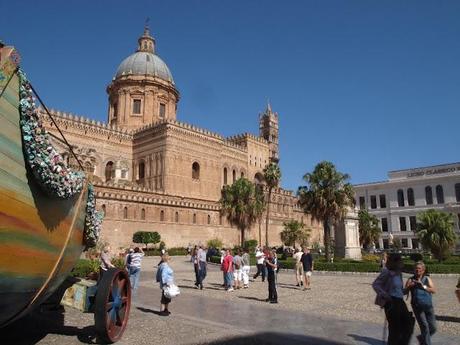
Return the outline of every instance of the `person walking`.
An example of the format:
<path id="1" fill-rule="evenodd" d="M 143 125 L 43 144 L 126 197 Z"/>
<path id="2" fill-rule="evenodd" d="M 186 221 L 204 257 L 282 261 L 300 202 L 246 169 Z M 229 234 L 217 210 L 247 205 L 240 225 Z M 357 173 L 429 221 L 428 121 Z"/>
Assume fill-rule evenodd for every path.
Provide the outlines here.
<path id="1" fill-rule="evenodd" d="M 130 254 L 129 276 L 133 295 L 136 295 L 139 281 L 141 267 L 141 263 L 142 259 L 145 255 L 141 247 L 135 247 L 133 253 Z"/>
<path id="2" fill-rule="evenodd" d="M 222 272 L 223 270 L 224 278 L 224 284 L 226 291 L 233 291 L 233 258 L 229 249 L 226 249 L 226 254 L 224 258 L 221 267 Z"/>
<path id="3" fill-rule="evenodd" d="M 431 337 L 436 331 L 436 326 L 435 315 L 432 300 L 432 296 L 435 292 L 435 288 L 431 278 L 426 275 L 426 269 L 425 265 L 421 260 L 415 264 L 414 275 L 406 281 L 405 288 L 409 290 L 411 294 L 411 305 L 416 319 L 422 333 L 416 337 L 421 345 L 431 345 Z"/>
<path id="4" fill-rule="evenodd" d="M 270 252 L 269 252 L 267 258 L 266 256 L 265 262 L 267 270 L 268 292 L 268 297 L 266 301 L 274 304 L 278 303 L 278 299 L 276 287 L 276 274 L 277 266 L 276 251 L 274 250 Z"/>
<path id="5" fill-rule="evenodd" d="M 303 255 L 303 253 L 300 248 L 296 248 L 294 255 L 293 253 L 293 258 L 295 261 L 295 268 L 296 282 L 296 286 L 300 287 L 303 283 L 303 265 L 301 259 Z"/>
<path id="6" fill-rule="evenodd" d="M 266 281 L 265 280 L 266 274 L 265 259 L 265 255 L 261 249 L 260 247 L 257 247 L 255 255 L 256 258 L 257 270 L 256 274 L 253 277 L 254 281 L 260 274 L 262 277 L 262 282 Z"/>
<path id="7" fill-rule="evenodd" d="M 207 264 L 206 259 L 207 253 L 205 247 L 201 245 L 200 244 L 197 254 L 198 267 L 197 284 L 202 291 L 203 287 L 203 282 L 207 274 Z"/>
<path id="8" fill-rule="evenodd" d="M 195 277 L 195 286 L 198 287 L 199 285 L 199 271 L 198 252 L 198 247 L 195 245 L 193 249 L 192 248 L 191 261 L 194 267 Z"/>
<path id="9" fill-rule="evenodd" d="M 242 257 L 242 269 L 243 287 L 248 289 L 249 285 L 250 263 L 250 258 L 249 253 L 247 248 L 245 248 Z"/>
<path id="10" fill-rule="evenodd" d="M 387 257 L 386 267 L 375 280 L 372 285 L 377 295 L 375 303 L 384 308 L 389 330 L 387 345 L 408 345 L 412 334 L 415 321 L 409 312 L 403 298 L 407 292 L 403 288 L 402 272 L 403 262 L 400 254 L 392 253 Z"/>
<path id="11" fill-rule="evenodd" d="M 128 272 L 129 274 L 129 269 L 131 262 L 131 255 L 134 251 L 134 249 L 130 248 L 128 251 L 128 252 L 125 257 L 125 268 Z"/>
<path id="12" fill-rule="evenodd" d="M 243 264 L 242 263 L 241 251 L 242 250 L 238 249 L 235 256 L 233 258 L 233 264 L 234 270 L 233 274 L 234 282 L 234 289 L 240 289 L 242 284 L 242 268 Z"/>
<path id="13" fill-rule="evenodd" d="M 312 256 L 310 253 L 309 249 L 305 246 L 301 259 L 303 274 L 304 283 L 303 290 L 307 290 L 306 289 L 310 290 L 311 288 L 310 286 L 312 273 L 314 269 L 314 261 Z"/>
<path id="14" fill-rule="evenodd" d="M 388 257 L 387 252 L 383 252 L 381 257 L 380 264 L 380 268 L 381 272 L 386 266 L 387 258 Z"/>
<path id="15" fill-rule="evenodd" d="M 101 280 L 104 274 L 108 269 L 116 267 L 111 263 L 110 250 L 110 246 L 105 246 L 102 251 L 100 257 L 101 262 L 100 265 L 99 280 Z"/>
<path id="16" fill-rule="evenodd" d="M 160 288 L 162 290 L 162 294 L 160 302 L 161 304 L 160 311 L 159 315 L 164 316 L 168 316 L 170 313 L 169 309 L 169 305 L 172 299 L 165 296 L 164 289 L 173 284 L 174 284 L 174 278 L 173 271 L 169 265 L 170 260 L 170 256 L 166 253 L 161 256 L 161 263 L 157 271 L 156 278 L 157 282 L 159 282 Z"/>

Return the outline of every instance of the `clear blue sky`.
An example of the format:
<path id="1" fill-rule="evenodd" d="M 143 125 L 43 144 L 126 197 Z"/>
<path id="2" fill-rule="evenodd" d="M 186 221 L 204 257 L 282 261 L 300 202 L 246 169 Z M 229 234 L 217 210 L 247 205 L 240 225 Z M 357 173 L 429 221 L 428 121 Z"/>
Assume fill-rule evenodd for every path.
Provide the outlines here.
<path id="1" fill-rule="evenodd" d="M 351 174 L 353 184 L 386 179 L 389 170 L 460 161 L 460 1 L 210 1 L 23 1 L 0 1 L 1 25 L 0 38 L 18 48 L 23 58 L 23 68 L 49 107 L 71 112 L 106 121 L 107 108 L 106 88 L 121 61 L 134 51 L 146 17 L 150 17 L 150 28 L 157 41 L 157 54 L 169 65 L 181 94 L 178 116 L 180 120 L 220 133 L 225 136 L 247 131 L 258 133 L 258 113 L 264 110 L 268 97 L 280 117 L 280 154 L 284 188 L 296 190 L 302 183 L 302 176 L 322 160 L 331 160 L 342 171 Z"/>

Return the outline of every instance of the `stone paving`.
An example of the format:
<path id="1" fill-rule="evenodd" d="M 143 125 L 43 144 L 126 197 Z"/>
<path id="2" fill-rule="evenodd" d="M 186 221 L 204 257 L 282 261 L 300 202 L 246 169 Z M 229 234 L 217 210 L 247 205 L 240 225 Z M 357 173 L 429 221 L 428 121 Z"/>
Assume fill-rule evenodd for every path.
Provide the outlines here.
<path id="1" fill-rule="evenodd" d="M 313 276 L 311 291 L 302 291 L 294 286 L 295 280 L 293 273 L 284 271 L 279 274 L 278 286 L 279 304 L 268 304 L 264 301 L 267 296 L 267 284 L 259 281 L 251 282 L 249 288 L 226 293 L 221 287 L 222 275 L 218 267 L 210 265 L 204 291 L 195 289 L 193 266 L 182 257 L 174 257 L 171 264 L 174 270 L 177 284 L 181 287 L 181 295 L 170 304 L 172 314 L 168 317 L 158 316 L 160 293 L 159 285 L 154 282 L 154 270 L 159 258 L 144 258 L 139 291 L 133 302 L 129 325 L 120 344 L 204 344 L 283 344 L 292 341 L 302 344 L 322 344 L 326 345 L 347 344 L 382 344 L 384 313 L 373 304 L 374 294 L 370 285 L 375 277 L 363 275 L 339 275 L 317 274 Z M 67 307 L 65 313 L 53 312 L 36 313 L 2 331 L 0 339 L 1 344 L 67 344 L 96 343 L 93 314 L 84 314 Z M 460 306 L 453 293 L 456 282 L 456 277 L 435 277 L 434 281 L 439 290 L 434 299 L 439 331 L 433 338 L 433 344 L 446 345 L 460 344 Z M 420 333 L 416 325 L 415 334 Z"/>

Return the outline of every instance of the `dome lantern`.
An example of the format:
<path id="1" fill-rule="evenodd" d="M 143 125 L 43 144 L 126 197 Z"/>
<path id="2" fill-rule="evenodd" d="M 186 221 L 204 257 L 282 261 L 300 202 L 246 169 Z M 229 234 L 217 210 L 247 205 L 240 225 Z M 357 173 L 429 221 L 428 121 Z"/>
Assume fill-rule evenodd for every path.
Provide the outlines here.
<path id="1" fill-rule="evenodd" d="M 142 36 L 139 37 L 138 42 L 138 47 L 137 52 L 142 52 L 155 53 L 155 40 L 150 34 L 148 24 L 146 24 L 144 28 L 144 32 Z"/>

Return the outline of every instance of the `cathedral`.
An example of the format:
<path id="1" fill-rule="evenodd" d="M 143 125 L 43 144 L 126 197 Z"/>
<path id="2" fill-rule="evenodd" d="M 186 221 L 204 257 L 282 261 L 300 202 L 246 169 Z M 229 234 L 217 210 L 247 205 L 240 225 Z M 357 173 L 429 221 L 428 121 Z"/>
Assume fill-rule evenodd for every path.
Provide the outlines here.
<path id="1" fill-rule="evenodd" d="M 136 51 L 122 61 L 107 89 L 109 107 L 106 124 L 76 115 L 56 110 L 50 111 L 58 127 L 72 147 L 83 167 L 94 183 L 97 195 L 97 207 L 105 213 L 102 231 L 102 240 L 111 244 L 113 248 L 123 248 L 132 244 L 132 234 L 137 231 L 157 231 L 168 247 L 186 246 L 190 243 L 204 243 L 211 238 L 220 238 L 226 246 L 238 244 L 240 233 L 221 215 L 219 202 L 222 187 L 243 176 L 256 183 L 263 183 L 263 169 L 271 161 L 279 161 L 279 115 L 268 105 L 258 117 L 260 131 L 258 135 L 246 133 L 227 137 L 178 120 L 176 116 L 180 95 L 168 66 L 156 53 L 156 43 L 147 26 L 139 38 Z M 310 243 L 321 242 L 321 225 L 314 221 L 297 206 L 297 199 L 292 192 L 276 187 L 272 195 L 269 225 L 269 241 L 272 246 L 281 244 L 279 233 L 283 230 L 283 223 L 293 219 L 304 222 L 307 228 L 312 229 Z M 73 157 L 55 125 L 41 108 L 41 116 L 57 147 L 70 165 L 77 167 L 78 163 Z M 255 239 L 265 244 L 265 216 L 261 221 L 247 232 L 246 239 Z"/>

